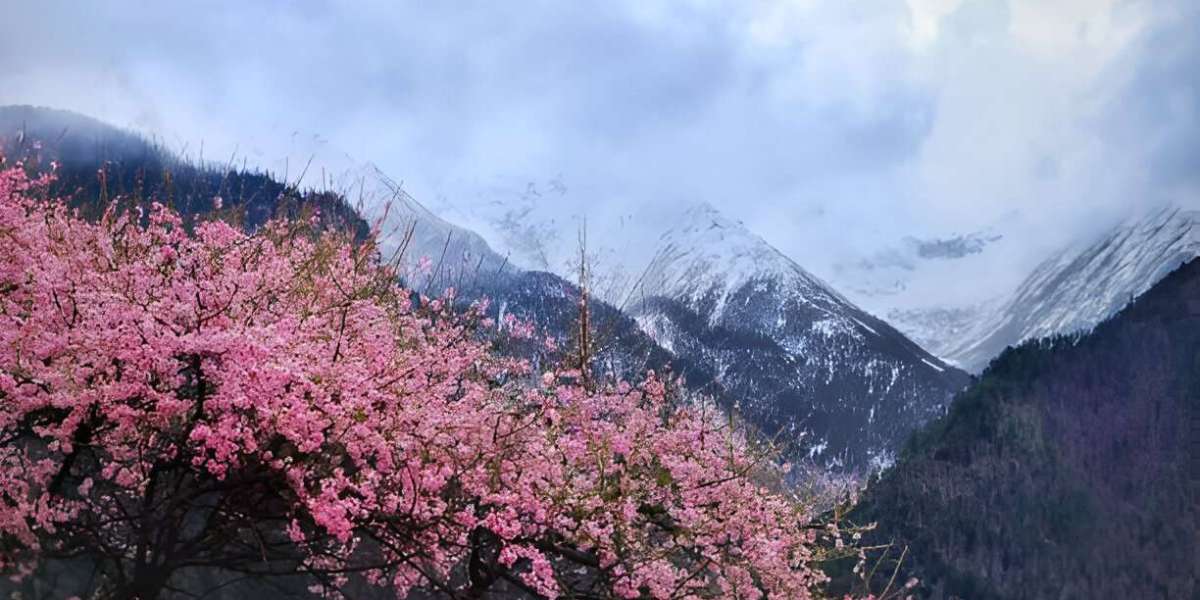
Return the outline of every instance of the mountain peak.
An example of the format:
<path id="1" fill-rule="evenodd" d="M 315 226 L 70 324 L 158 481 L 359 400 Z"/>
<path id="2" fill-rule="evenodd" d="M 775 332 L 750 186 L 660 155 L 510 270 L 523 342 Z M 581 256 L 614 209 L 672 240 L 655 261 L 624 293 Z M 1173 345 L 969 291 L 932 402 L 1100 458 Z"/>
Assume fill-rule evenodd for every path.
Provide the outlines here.
<path id="1" fill-rule="evenodd" d="M 683 212 L 677 225 L 661 235 L 659 245 L 635 292 L 643 296 L 665 296 L 678 300 L 687 299 L 694 305 L 706 300 L 716 301 L 717 309 L 712 316 L 717 319 L 729 295 L 750 282 L 771 280 L 790 288 L 796 296 L 821 305 L 850 304 L 826 284 L 745 226 L 742 222 L 731 219 L 707 203 L 697 203 Z"/>
<path id="2" fill-rule="evenodd" d="M 855 469 L 867 469 L 887 465 L 906 432 L 940 413 L 945 402 L 964 380 L 962 374 L 942 363 L 883 322 L 866 313 L 745 226 L 706 204 L 698 204 L 683 212 L 673 228 L 661 236 L 658 250 L 633 294 L 630 311 L 644 331 L 675 356 L 689 381 L 714 382 L 740 400 L 738 409 L 770 434 L 788 432 L 812 461 Z"/>
<path id="3" fill-rule="evenodd" d="M 694 204 L 684 210 L 681 216 L 680 225 L 676 229 L 690 232 L 717 229 L 739 230 L 749 233 L 741 221 L 736 221 L 727 217 L 708 202 L 701 201 Z"/>
<path id="4" fill-rule="evenodd" d="M 1098 236 L 1065 248 L 1039 265 L 1006 301 L 995 310 L 983 313 L 974 325 L 962 335 L 930 348 L 938 355 L 969 370 L 980 371 L 1005 348 L 1028 340 L 1089 330 L 1114 314 L 1182 264 L 1200 255 L 1200 212 L 1176 206 L 1166 206 L 1134 215 Z"/>

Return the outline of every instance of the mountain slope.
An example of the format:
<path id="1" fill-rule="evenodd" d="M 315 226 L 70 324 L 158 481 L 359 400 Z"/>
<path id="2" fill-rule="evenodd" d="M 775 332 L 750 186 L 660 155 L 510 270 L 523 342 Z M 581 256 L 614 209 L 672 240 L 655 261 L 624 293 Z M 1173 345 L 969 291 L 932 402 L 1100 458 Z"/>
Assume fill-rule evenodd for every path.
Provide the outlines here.
<path id="1" fill-rule="evenodd" d="M 936 344 L 928 346 L 934 353 L 972 372 L 978 372 L 1005 348 L 1031 339 L 1086 330 L 1112 315 L 1184 262 L 1200 255 L 1200 211 L 1187 211 L 1176 208 L 1166 208 L 1121 224 L 1097 240 L 1065 249 L 1041 264 L 998 309 L 980 311 L 972 316 L 974 324 L 967 328 L 960 327 L 942 331 Z M 907 327 L 920 328 L 922 315 L 892 314 Z"/>
<path id="2" fill-rule="evenodd" d="M 948 415 L 916 435 L 896 466 L 870 488 L 854 519 L 881 523 L 873 541 L 897 540 L 910 548 L 905 569 L 924 581 L 924 594 L 937 598 L 1195 598 L 1200 592 L 1200 432 L 1200 261 L 1193 261 L 1167 277 L 1120 314 L 1081 337 L 1060 337 L 1028 343 L 1001 355 L 978 382 L 956 399 Z M 878 571 L 892 573 L 890 564 Z"/>
<path id="3" fill-rule="evenodd" d="M 627 307 L 648 334 L 676 356 L 692 384 L 718 384 L 739 400 L 738 411 L 771 434 L 785 434 L 785 440 L 799 440 L 800 450 L 821 464 L 856 469 L 882 465 L 911 430 L 941 413 L 950 395 L 965 383 L 967 377 L 926 352 L 885 323 L 864 312 L 739 223 L 726 218 L 707 205 L 688 210 L 679 225 L 663 235 L 657 254 L 640 280 Z"/>
<path id="4" fill-rule="evenodd" d="M 325 153 L 314 155 L 327 176 L 327 186 L 345 198 L 352 199 L 369 218 L 383 219 L 380 228 L 381 249 L 386 257 L 402 251 L 401 257 L 410 268 L 412 284 L 425 291 L 439 293 L 449 286 L 459 288 L 478 284 L 501 271 L 514 269 L 505 258 L 493 250 L 485 240 L 474 231 L 451 223 L 439 217 L 406 192 L 401 185 L 370 162 L 356 162 L 344 155 L 330 157 Z M 416 264 L 428 260 L 427 269 L 416 269 Z"/>

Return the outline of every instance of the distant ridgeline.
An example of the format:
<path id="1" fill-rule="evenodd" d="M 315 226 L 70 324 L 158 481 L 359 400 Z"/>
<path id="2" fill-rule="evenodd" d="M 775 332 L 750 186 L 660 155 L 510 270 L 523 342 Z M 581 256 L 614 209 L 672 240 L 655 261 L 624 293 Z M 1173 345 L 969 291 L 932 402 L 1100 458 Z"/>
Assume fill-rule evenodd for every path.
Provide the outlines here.
<path id="1" fill-rule="evenodd" d="M 877 591 L 892 575 L 902 547 L 908 547 L 897 581 L 917 576 L 923 597 L 972 599 L 1087 598 L 1200 599 L 1200 368 L 1200 260 L 1194 260 L 1169 275 L 1125 310 L 1086 335 L 1033 342 L 1004 352 L 978 382 L 957 398 L 948 414 L 919 432 L 910 442 L 897 465 L 870 488 L 853 518 L 857 522 L 879 522 L 871 542 L 897 542 L 875 573 Z M 838 573 L 842 589 L 853 578 Z"/>
<path id="2" fill-rule="evenodd" d="M 221 198 L 222 208 L 230 218 L 239 219 L 244 227 L 252 230 L 276 216 L 298 217 L 318 208 L 322 225 L 351 231 L 360 240 L 369 234 L 369 226 L 340 195 L 329 191 L 301 190 L 273 178 L 270 174 L 246 169 L 237 164 L 191 163 L 139 135 L 72 112 L 31 106 L 2 106 L 0 110 L 0 151 L 9 162 L 23 160 L 41 170 L 48 171 L 52 161 L 58 163 L 57 176 L 52 191 L 89 216 L 98 215 L 111 199 L 145 203 L 156 201 L 171 206 L 187 219 L 214 210 L 214 198 Z"/>

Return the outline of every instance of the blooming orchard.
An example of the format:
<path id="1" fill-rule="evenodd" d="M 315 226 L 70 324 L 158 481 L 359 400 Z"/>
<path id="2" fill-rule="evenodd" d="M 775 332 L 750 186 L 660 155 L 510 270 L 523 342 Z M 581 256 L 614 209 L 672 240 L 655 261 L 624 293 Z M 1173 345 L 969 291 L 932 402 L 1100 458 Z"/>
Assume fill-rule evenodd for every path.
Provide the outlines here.
<path id="1" fill-rule="evenodd" d="M 34 574 L 46 562 L 65 558 L 94 560 L 100 574 L 88 595 L 155 599 L 187 570 L 202 569 L 261 577 L 302 572 L 320 594 L 363 583 L 393 589 L 400 598 L 415 588 L 450 597 L 475 597 L 496 588 L 535 597 L 807 598 L 821 578 L 812 567 L 816 536 L 804 508 L 757 484 L 771 469 L 728 423 L 673 401 L 666 385 L 651 374 L 643 382 L 585 390 L 567 373 L 529 374 L 526 364 L 488 352 L 479 311 L 454 312 L 449 303 L 413 297 L 368 245 L 331 233 L 316 235 L 302 222 L 275 222 L 250 235 L 216 220 L 186 228 L 172 211 L 156 206 L 146 214 L 110 210 L 98 223 L 84 221 L 44 195 L 46 180 L 29 180 L 19 167 L 0 171 L 0 569 L 19 577 Z"/>

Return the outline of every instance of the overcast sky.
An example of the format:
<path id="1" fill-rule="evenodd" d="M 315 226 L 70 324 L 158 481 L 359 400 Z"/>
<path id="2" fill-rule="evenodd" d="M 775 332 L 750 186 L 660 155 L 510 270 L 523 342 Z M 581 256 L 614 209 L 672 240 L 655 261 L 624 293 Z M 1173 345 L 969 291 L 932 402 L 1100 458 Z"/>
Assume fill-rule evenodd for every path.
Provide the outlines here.
<path id="1" fill-rule="evenodd" d="M 923 258 L 905 301 L 931 302 L 951 287 L 960 302 L 1001 293 L 1051 249 L 1105 226 L 1124 213 L 1164 202 L 1200 205 L 1200 16 L 1194 0 L 1151 2 L 1096 0 L 968 0 L 728 2 L 571 2 L 275 2 L 134 3 L 6 2 L 0 46 L 0 103 L 29 103 L 71 109 L 160 136 L 175 147 L 205 145 L 207 156 L 243 155 L 266 164 L 315 142 L 375 163 L 436 212 L 477 228 L 502 247 L 506 233 L 491 226 L 507 214 L 534 230 L 574 238 L 573 218 L 587 213 L 594 240 L 609 240 L 630 263 L 644 260 L 653 240 L 679 205 L 703 200 L 743 222 L 817 274 L 851 288 L 872 286 L 862 266 L 914 248 L 913 242 L 982 232 L 980 251 L 960 260 Z M 977 275 L 970 286 L 959 285 L 965 272 Z"/>

